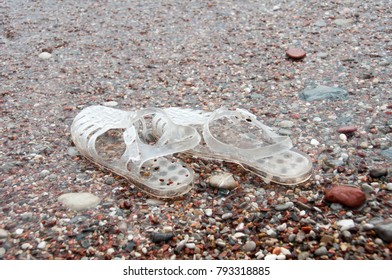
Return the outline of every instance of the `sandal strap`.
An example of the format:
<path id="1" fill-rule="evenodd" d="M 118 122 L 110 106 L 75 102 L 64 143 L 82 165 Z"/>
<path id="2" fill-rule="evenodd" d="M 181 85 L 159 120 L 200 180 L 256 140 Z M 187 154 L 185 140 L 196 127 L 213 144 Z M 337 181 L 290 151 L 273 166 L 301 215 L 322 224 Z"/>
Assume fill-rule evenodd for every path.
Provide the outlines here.
<path id="1" fill-rule="evenodd" d="M 205 122 L 203 129 L 203 136 L 208 147 L 214 151 L 225 154 L 235 154 L 238 158 L 259 159 L 269 157 L 288 150 L 292 148 L 293 146 L 291 139 L 286 136 L 281 136 L 273 132 L 271 128 L 263 124 L 257 120 L 256 116 L 243 109 L 238 109 L 234 111 L 231 111 L 225 108 L 221 108 L 214 111 L 210 116 L 207 122 Z M 269 145 L 264 146 L 251 149 L 247 149 L 239 148 L 229 144 L 220 141 L 211 134 L 210 125 L 215 119 L 233 116 L 240 120 L 246 120 L 262 130 L 266 141 Z"/>
<path id="2" fill-rule="evenodd" d="M 95 149 L 95 143 L 98 137 L 110 129 L 117 128 L 124 128 L 123 139 L 126 146 L 125 151 L 117 163 L 125 170 L 130 162 L 138 169 L 147 161 L 152 159 L 161 157 L 188 150 L 195 147 L 199 144 L 201 137 L 193 127 L 174 124 L 163 110 L 156 108 L 147 108 L 134 112 L 127 112 L 127 116 L 120 118 L 118 123 L 111 122 L 100 127 L 91 137 L 86 144 L 90 155 L 94 158 L 100 158 Z M 145 134 L 147 129 L 144 117 L 152 114 L 158 114 L 165 119 L 167 126 L 164 133 L 154 145 L 150 145 L 143 142 L 140 138 L 137 129 L 137 122 L 141 122 L 142 133 Z"/>

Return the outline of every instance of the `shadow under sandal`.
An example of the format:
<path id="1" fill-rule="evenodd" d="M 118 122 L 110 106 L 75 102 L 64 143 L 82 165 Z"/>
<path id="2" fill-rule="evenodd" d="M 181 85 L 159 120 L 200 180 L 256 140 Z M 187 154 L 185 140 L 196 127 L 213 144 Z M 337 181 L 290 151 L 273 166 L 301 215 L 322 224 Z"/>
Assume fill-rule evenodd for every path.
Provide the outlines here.
<path id="1" fill-rule="evenodd" d="M 205 158 L 234 162 L 253 172 L 265 180 L 267 183 L 271 181 L 284 185 L 293 185 L 301 183 L 309 179 L 312 174 L 312 164 L 310 158 L 305 154 L 293 149 L 293 145 L 289 137 L 276 134 L 271 128 L 263 124 L 252 114 L 246 110 L 242 109 L 230 110 L 223 108 L 218 109 L 213 112 L 206 112 L 201 110 L 185 109 L 173 107 L 164 109 L 174 123 L 191 126 L 196 128 L 202 136 L 200 144 L 188 152 L 195 156 Z M 158 113 L 153 122 L 155 135 L 158 137 L 165 132 L 164 121 L 159 119 L 160 115 Z"/>
<path id="2" fill-rule="evenodd" d="M 98 165 L 126 178 L 141 190 L 150 195 L 161 198 L 170 198 L 186 194 L 193 186 L 193 171 L 173 157 L 174 153 L 184 152 L 197 146 L 200 141 L 200 136 L 193 127 L 174 124 L 162 109 L 148 108 L 129 112 L 103 106 L 91 106 L 82 110 L 75 118 L 71 127 L 72 140 L 81 154 Z M 165 132 L 157 138 L 152 136 L 152 120 L 159 114 L 160 119 L 165 122 Z"/>

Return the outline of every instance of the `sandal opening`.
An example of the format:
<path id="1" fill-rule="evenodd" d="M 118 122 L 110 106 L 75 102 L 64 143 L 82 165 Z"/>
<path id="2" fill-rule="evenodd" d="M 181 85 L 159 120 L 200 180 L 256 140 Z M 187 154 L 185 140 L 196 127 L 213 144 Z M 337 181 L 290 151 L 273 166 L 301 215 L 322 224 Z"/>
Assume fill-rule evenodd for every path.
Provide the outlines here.
<path id="1" fill-rule="evenodd" d="M 124 129 L 111 129 L 96 138 L 95 148 L 99 156 L 101 156 L 105 161 L 112 162 L 118 160 L 122 156 L 125 151 L 126 147 L 123 138 Z"/>

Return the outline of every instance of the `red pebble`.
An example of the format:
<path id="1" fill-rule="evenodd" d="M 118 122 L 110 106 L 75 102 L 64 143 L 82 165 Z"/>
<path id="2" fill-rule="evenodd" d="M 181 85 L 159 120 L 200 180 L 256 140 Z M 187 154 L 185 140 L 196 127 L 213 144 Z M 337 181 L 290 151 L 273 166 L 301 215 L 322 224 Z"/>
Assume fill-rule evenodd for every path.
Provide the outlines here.
<path id="1" fill-rule="evenodd" d="M 293 59 L 302 59 L 306 56 L 306 52 L 302 49 L 298 48 L 291 48 L 287 50 L 286 53 L 287 56 Z"/>
<path id="2" fill-rule="evenodd" d="M 366 201 L 366 197 L 365 193 L 361 190 L 352 186 L 343 185 L 339 186 L 335 186 L 325 191 L 325 201 L 329 202 L 338 203 L 351 208 L 356 208 L 360 206 Z"/>
<path id="3" fill-rule="evenodd" d="M 338 130 L 336 130 L 340 133 L 349 134 L 356 132 L 354 131 L 357 131 L 357 128 L 354 126 L 346 126 L 338 128 Z"/>

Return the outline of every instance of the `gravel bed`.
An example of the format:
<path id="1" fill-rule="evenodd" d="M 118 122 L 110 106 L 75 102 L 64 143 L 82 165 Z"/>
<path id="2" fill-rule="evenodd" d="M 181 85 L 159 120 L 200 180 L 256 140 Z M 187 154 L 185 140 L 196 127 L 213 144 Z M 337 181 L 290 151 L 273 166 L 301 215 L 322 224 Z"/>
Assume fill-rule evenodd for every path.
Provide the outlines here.
<path id="1" fill-rule="evenodd" d="M 329 3 L 317 1 L 236 1 L 232 0 L 100 1 L 29 1 L 15 0 L 0 3 L 0 109 L 0 259 L 277 259 L 391 259 L 392 241 L 392 100 L 391 87 L 392 75 L 391 6 L 389 0 L 363 1 L 346 0 Z M 79 155 L 70 138 L 70 125 L 76 114 L 83 108 L 95 103 L 127 110 L 143 108 L 177 106 L 212 110 L 222 107 L 247 109 L 283 135 L 290 135 L 297 149 L 310 155 L 314 165 L 314 174 L 310 180 L 298 186 L 283 186 L 266 182 L 233 163 L 211 161 L 179 155 L 196 173 L 195 186 L 187 195 L 174 200 L 159 200 L 145 195 L 123 178 L 98 168 Z M 366 201 L 356 208 L 325 200 L 325 192 L 335 186 L 353 186 L 366 194 Z M 223 188 L 210 186 L 210 176 L 232 173 L 231 187 Z M 82 193 L 81 206 L 64 202 L 69 193 Z M 291 48 L 304 50 L 299 59 L 286 50 Z"/>

